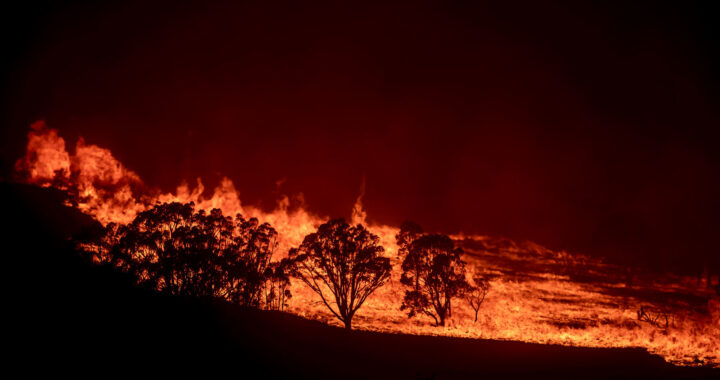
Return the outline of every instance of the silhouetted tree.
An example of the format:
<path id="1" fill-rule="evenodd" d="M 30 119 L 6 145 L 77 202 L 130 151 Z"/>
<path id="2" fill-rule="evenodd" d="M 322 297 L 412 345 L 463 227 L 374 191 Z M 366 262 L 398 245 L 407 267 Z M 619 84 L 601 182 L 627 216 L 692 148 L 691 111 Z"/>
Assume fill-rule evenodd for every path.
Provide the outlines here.
<path id="1" fill-rule="evenodd" d="M 274 262 L 266 269 L 264 291 L 264 303 L 266 309 L 283 311 L 292 296 L 290 289 L 289 290 L 290 282 L 289 274 L 290 268 L 290 263 L 289 259 L 283 259 L 279 262 Z"/>
<path id="2" fill-rule="evenodd" d="M 637 312 L 637 317 L 639 321 L 646 322 L 656 327 L 666 329 L 670 326 L 671 317 L 670 313 L 666 310 L 645 305 L 641 305 L 640 309 Z"/>
<path id="3" fill-rule="evenodd" d="M 120 240 L 124 234 L 124 230 L 120 224 L 113 223 L 103 226 L 99 224 L 84 229 L 78 234 L 72 237 L 79 252 L 95 264 L 104 265 L 119 266 L 116 259 L 119 255 L 115 254 L 114 250 L 116 250 Z"/>
<path id="4" fill-rule="evenodd" d="M 406 291 L 400 310 L 407 310 L 409 318 L 419 314 L 424 314 L 433 318 L 437 326 L 443 326 L 450 311 L 452 298 L 459 296 L 466 289 L 468 285 L 465 279 L 465 264 L 461 259 L 462 250 L 454 245 L 453 241 L 445 235 L 439 234 L 426 234 L 414 240 L 410 245 L 402 266 L 403 272 L 400 282 L 411 289 Z"/>
<path id="5" fill-rule="evenodd" d="M 475 313 L 474 316 L 474 322 L 477 322 L 478 314 L 480 308 L 490 288 L 490 284 L 485 278 L 477 274 L 473 276 L 473 284 L 468 286 L 464 294 L 466 299 Z"/>
<path id="6" fill-rule="evenodd" d="M 385 249 L 378 244 L 379 238 L 361 225 L 350 226 L 342 219 L 334 219 L 320 226 L 317 231 L 305 237 L 300 247 L 291 249 L 289 257 L 293 260 L 293 273 L 318 294 L 325 305 L 344 324 L 346 329 L 351 329 L 352 318 L 368 297 L 372 293 L 386 282 L 390 276 L 391 267 L 389 258 L 380 256 Z"/>
<path id="7" fill-rule="evenodd" d="M 140 213 L 128 226 L 120 242 L 120 253 L 124 262 L 134 266 L 140 280 L 161 291 L 173 294 L 195 296 L 218 296 L 223 287 L 224 275 L 220 258 L 222 254 L 217 248 L 225 243 L 220 241 L 223 236 L 228 236 L 232 230 L 232 222 L 226 218 L 217 210 L 213 210 L 209 216 L 203 211 L 195 212 L 194 204 L 164 203 Z M 227 229 L 224 235 L 216 236 L 217 229 Z M 212 225 L 216 221 L 222 222 L 219 226 Z"/>
<path id="8" fill-rule="evenodd" d="M 400 230 L 395 237 L 398 248 L 398 253 L 400 257 L 404 258 L 402 265 L 403 272 L 412 272 L 415 280 L 414 289 L 415 291 L 419 291 L 420 282 L 419 282 L 421 269 L 427 264 L 423 262 L 424 257 L 412 257 L 408 258 L 409 250 L 410 245 L 418 238 L 423 235 L 423 229 L 417 224 L 410 221 L 405 221 L 401 226 Z"/>
<path id="9" fill-rule="evenodd" d="M 259 224 L 257 219 L 253 218 L 246 221 L 239 214 L 236 218 L 237 234 L 232 249 L 225 255 L 228 275 L 228 298 L 233 301 L 248 306 L 258 307 L 262 299 L 262 292 L 265 280 L 265 275 L 273 254 L 278 244 L 278 233 L 267 223 Z"/>
<path id="10" fill-rule="evenodd" d="M 95 239 L 78 241 L 80 248 L 96 262 L 116 267 L 135 276 L 139 283 L 170 294 L 196 296 L 221 297 L 244 305 L 260 306 L 266 271 L 277 244 L 277 232 L 268 224 L 259 224 L 256 218 L 246 220 L 239 214 L 234 218 L 224 216 L 218 208 L 207 213 L 203 210 L 195 211 L 193 203 L 174 203 L 160 204 L 138 214 L 132 222 L 126 225 L 108 224 Z"/>

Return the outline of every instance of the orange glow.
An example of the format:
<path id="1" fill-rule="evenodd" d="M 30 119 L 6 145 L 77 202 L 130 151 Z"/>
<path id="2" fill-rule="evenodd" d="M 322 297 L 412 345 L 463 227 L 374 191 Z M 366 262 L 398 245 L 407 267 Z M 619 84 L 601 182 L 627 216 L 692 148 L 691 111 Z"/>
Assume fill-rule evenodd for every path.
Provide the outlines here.
<path id="1" fill-rule="evenodd" d="M 400 282 L 400 262 L 395 241 L 396 227 L 370 224 L 368 228 L 379 237 L 394 268 L 390 282 L 374 293 L 359 311 L 353 323 L 358 329 L 396 333 L 441 335 L 592 347 L 641 347 L 676 364 L 720 366 L 720 301 L 708 290 L 698 287 L 694 279 L 669 274 L 642 277 L 629 288 L 623 282 L 624 269 L 589 257 L 553 251 L 531 242 L 519 242 L 484 236 L 453 235 L 453 239 L 464 248 L 469 273 L 480 273 L 488 277 L 491 286 L 478 315 L 478 321 L 474 323 L 474 311 L 462 300 L 456 300 L 446 326 L 435 328 L 428 318 L 409 319 L 399 310 L 404 290 Z M 127 223 L 139 212 L 158 202 L 193 202 L 202 209 L 220 208 L 225 215 L 242 214 L 271 224 L 279 233 L 280 241 L 275 260 L 285 257 L 290 248 L 299 245 L 303 238 L 328 218 L 308 212 L 304 206 L 290 207 L 289 197 L 282 197 L 273 211 L 267 211 L 242 203 L 231 179 L 224 178 L 208 198 L 200 178 L 193 187 L 183 182 L 172 194 L 147 190 L 138 175 L 126 168 L 106 149 L 79 141 L 73 154 L 67 152 L 64 139 L 42 122 L 32 124 L 26 156 L 17 162 L 16 168 L 27 183 L 60 188 L 76 196 L 78 209 L 105 224 L 110 222 Z M 293 297 L 287 310 L 298 315 L 335 325 L 339 324 L 314 293 L 299 281 L 293 281 L 291 288 Z M 664 310 L 670 317 L 669 327 L 661 328 L 638 320 L 637 312 L 641 306 Z M 367 215 L 362 205 L 363 190 L 352 209 L 352 222 L 367 224 Z M 697 299 L 711 299 L 706 304 Z"/>

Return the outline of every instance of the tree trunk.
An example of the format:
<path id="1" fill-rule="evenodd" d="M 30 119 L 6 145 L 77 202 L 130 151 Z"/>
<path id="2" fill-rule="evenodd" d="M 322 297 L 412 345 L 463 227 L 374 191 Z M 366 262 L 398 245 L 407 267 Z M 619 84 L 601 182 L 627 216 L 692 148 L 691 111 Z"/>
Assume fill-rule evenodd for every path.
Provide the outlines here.
<path id="1" fill-rule="evenodd" d="M 447 311 L 443 311 L 439 313 L 438 312 L 439 322 L 436 324 L 439 326 L 445 326 L 446 312 Z"/>
<path id="2" fill-rule="evenodd" d="M 345 322 L 344 320 L 345 329 L 349 331 L 350 329 L 351 331 L 351 318 L 346 318 Z"/>

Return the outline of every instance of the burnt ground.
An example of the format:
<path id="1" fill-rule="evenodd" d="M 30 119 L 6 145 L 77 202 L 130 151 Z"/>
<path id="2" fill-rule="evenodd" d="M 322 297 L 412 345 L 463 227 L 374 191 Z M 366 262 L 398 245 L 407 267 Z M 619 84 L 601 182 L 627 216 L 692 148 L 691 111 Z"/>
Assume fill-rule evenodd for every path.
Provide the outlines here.
<path id="1" fill-rule="evenodd" d="M 399 379 L 518 378 L 720 378 L 720 369 L 675 367 L 641 349 L 611 349 L 579 348 L 511 342 L 387 334 L 344 330 L 283 313 L 244 309 L 221 302 L 165 296 L 134 286 L 131 279 L 108 269 L 91 265 L 72 252 L 64 237 L 94 222 L 73 209 L 61 206 L 62 196 L 51 190 L 0 183 L 0 193 L 9 205 L 3 212 L 3 276 L 6 304 L 3 308 L 5 319 L 4 343 L 11 355 L 4 358 L 7 369 L 29 373 L 38 373 L 101 376 L 122 374 L 137 376 L 199 375 L 205 377 L 260 378 L 376 378 Z"/>

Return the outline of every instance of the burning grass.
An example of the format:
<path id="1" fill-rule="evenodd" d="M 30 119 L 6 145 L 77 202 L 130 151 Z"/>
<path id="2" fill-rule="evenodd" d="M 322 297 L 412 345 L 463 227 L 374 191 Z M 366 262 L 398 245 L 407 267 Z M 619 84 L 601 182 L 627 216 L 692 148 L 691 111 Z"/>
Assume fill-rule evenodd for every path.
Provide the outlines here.
<path id="1" fill-rule="evenodd" d="M 455 300 L 446 326 L 435 327 L 427 317 L 408 318 L 400 309 L 404 289 L 400 282 L 400 259 L 394 237 L 399 229 L 389 226 L 368 225 L 369 230 L 379 236 L 394 269 L 389 283 L 377 290 L 359 311 L 354 322 L 355 328 L 384 332 L 507 340 L 589 347 L 642 347 L 674 364 L 720 366 L 720 301 L 708 290 L 695 287 L 691 279 L 670 275 L 650 275 L 642 277 L 629 288 L 624 281 L 624 269 L 582 256 L 564 252 L 556 252 L 530 242 L 520 243 L 506 239 L 458 235 L 452 237 L 464 249 L 469 271 L 479 273 L 489 280 L 490 290 L 482 305 L 476 323 L 473 309 L 461 299 Z M 33 125 L 30 134 L 27 155 L 15 165 L 22 181 L 42 186 L 53 186 L 68 192 L 74 206 L 105 224 L 110 222 L 127 223 L 138 213 L 159 202 L 194 202 L 199 209 L 220 208 L 225 215 L 243 214 L 271 224 L 279 233 L 280 241 L 275 260 L 286 256 L 290 247 L 298 246 L 304 237 L 328 219 L 310 213 L 301 204 L 291 208 L 287 197 L 280 199 L 276 209 L 270 212 L 242 204 L 230 179 L 223 180 L 210 197 L 204 196 L 205 190 L 199 179 L 194 189 L 183 183 L 173 194 L 146 189 L 139 177 L 116 160 L 108 150 L 79 141 L 73 154 L 67 153 L 63 138 L 40 122 Z M 294 314 L 332 324 L 339 324 L 314 293 L 299 281 L 294 281 L 291 286 L 293 297 L 288 310 Z M 353 210 L 353 223 L 365 223 L 365 214 L 359 199 Z M 658 323 L 658 312 L 648 310 L 662 310 L 662 323 Z"/>

